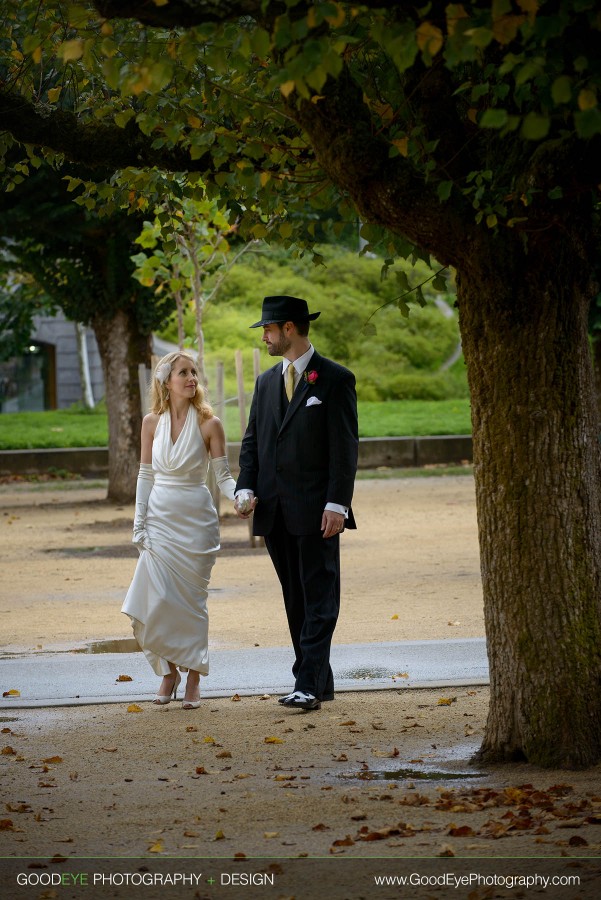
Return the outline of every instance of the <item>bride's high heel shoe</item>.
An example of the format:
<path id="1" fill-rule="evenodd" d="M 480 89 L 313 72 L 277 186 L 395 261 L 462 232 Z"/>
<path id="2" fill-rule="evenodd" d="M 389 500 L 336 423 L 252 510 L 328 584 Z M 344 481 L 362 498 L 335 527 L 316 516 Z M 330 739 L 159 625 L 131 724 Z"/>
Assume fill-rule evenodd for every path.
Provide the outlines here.
<path id="1" fill-rule="evenodd" d="M 194 701 L 186 700 L 185 697 L 182 703 L 182 709 L 187 710 L 191 710 L 196 709 L 200 707 L 201 703 L 200 696 L 199 699 Z"/>
<path id="2" fill-rule="evenodd" d="M 179 685 L 181 681 L 181 675 L 177 671 L 173 687 L 171 693 L 167 695 L 156 694 L 152 704 L 161 705 L 168 704 L 172 699 L 175 700 L 177 699 L 177 690 Z"/>
<path id="3" fill-rule="evenodd" d="M 191 710 L 199 708 L 201 704 L 201 700 L 200 699 L 196 701 L 182 701 L 182 708 L 185 710 Z"/>

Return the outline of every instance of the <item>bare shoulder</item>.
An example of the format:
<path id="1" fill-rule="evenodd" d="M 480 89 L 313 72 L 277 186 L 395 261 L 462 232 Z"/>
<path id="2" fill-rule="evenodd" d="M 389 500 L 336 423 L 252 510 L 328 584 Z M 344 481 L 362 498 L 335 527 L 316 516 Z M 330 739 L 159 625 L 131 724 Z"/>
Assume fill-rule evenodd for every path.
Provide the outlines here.
<path id="1" fill-rule="evenodd" d="M 223 427 L 220 419 L 213 415 L 208 418 L 204 419 L 201 424 L 201 430 L 203 434 L 208 437 L 214 435 L 223 434 Z"/>
<path id="2" fill-rule="evenodd" d="M 142 422 L 142 434 L 150 434 L 154 435 L 160 416 L 155 413 L 150 413 L 145 415 Z"/>

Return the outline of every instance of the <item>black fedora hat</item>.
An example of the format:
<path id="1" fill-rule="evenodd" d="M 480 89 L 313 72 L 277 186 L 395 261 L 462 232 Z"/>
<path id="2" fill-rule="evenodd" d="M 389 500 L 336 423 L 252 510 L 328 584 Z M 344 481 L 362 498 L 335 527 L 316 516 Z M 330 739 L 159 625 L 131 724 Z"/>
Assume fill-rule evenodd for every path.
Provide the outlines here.
<path id="1" fill-rule="evenodd" d="M 261 319 L 249 327 L 254 328 L 270 324 L 282 322 L 304 322 L 316 319 L 321 312 L 309 313 L 307 302 L 304 299 L 283 295 L 278 296 L 273 296 L 265 297 L 263 301 Z"/>

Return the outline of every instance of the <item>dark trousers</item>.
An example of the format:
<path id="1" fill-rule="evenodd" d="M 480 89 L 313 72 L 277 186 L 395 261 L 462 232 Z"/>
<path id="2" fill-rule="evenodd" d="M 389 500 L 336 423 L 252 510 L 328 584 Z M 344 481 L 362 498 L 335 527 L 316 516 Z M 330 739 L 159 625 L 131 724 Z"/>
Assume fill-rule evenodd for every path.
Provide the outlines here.
<path id="1" fill-rule="evenodd" d="M 334 693 L 334 681 L 329 659 L 331 642 L 339 613 L 340 591 L 339 535 L 325 540 L 321 533 L 308 535 L 292 535 L 286 530 L 281 512 L 277 513 L 273 529 L 265 538 L 265 543 L 281 584 L 287 618 L 295 655 L 292 671 L 295 678 L 295 689 L 310 693 L 320 699 L 332 698 Z"/>

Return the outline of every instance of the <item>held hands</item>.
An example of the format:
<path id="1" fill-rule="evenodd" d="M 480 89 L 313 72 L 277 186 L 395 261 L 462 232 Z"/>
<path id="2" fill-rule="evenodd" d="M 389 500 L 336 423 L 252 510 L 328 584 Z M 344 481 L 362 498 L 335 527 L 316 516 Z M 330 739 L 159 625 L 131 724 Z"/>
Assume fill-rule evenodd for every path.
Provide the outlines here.
<path id="1" fill-rule="evenodd" d="M 248 519 L 256 507 L 258 500 L 251 491 L 241 491 L 234 500 L 234 508 L 239 518 Z"/>
<path id="2" fill-rule="evenodd" d="M 330 538 L 343 531 L 345 523 L 345 515 L 326 509 L 323 513 L 321 527 L 324 539 Z"/>

